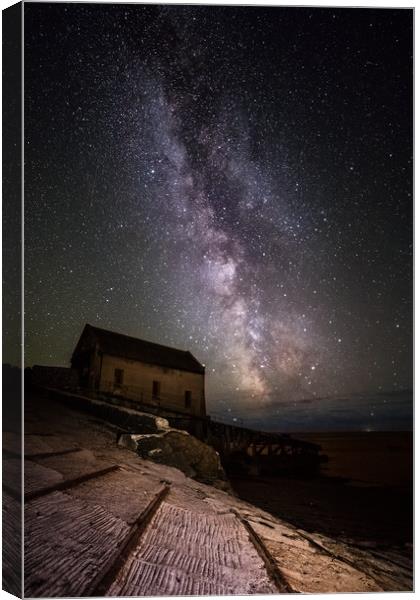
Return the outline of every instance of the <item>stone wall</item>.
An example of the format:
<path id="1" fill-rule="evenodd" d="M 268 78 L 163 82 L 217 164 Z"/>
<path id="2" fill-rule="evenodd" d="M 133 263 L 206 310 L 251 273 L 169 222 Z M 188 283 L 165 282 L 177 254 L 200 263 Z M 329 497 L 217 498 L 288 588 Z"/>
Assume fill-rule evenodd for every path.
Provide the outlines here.
<path id="1" fill-rule="evenodd" d="M 79 384 L 78 372 L 74 369 L 62 367 L 45 366 L 35 365 L 31 370 L 31 384 L 38 386 L 62 389 L 76 389 Z"/>
<path id="2" fill-rule="evenodd" d="M 99 391 L 111 393 L 149 404 L 156 404 L 157 407 L 197 416 L 205 416 L 206 412 L 204 396 L 204 374 L 190 372 L 143 363 L 136 361 L 113 356 L 103 355 L 100 373 L 100 384 Z M 123 371 L 123 383 L 119 386 L 115 385 L 115 369 Z M 155 380 L 159 385 L 158 397 L 153 396 L 153 384 Z M 185 394 L 186 390 L 191 393 L 190 405 L 186 406 Z"/>

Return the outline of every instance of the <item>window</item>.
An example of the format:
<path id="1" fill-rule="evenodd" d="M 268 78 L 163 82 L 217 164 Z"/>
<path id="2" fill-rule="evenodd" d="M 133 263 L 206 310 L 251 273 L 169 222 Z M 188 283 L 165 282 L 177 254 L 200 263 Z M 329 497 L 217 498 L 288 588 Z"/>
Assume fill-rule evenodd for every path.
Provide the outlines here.
<path id="1" fill-rule="evenodd" d="M 191 408 L 192 402 L 192 392 L 190 391 L 185 391 L 185 408 Z"/>
<path id="2" fill-rule="evenodd" d="M 161 389 L 161 385 L 159 381 L 153 381 L 152 388 L 152 397 L 155 398 L 159 398 Z"/>
<path id="3" fill-rule="evenodd" d="M 120 386 L 123 384 L 124 372 L 124 371 L 125 370 L 116 368 L 114 371 L 114 382 L 115 386 Z"/>

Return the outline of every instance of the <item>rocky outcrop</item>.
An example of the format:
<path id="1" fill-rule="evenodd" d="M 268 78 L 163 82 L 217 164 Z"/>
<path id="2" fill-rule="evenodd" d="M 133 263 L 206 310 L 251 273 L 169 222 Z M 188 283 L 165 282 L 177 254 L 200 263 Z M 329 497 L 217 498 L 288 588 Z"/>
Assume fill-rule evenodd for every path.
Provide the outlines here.
<path id="1" fill-rule="evenodd" d="M 133 432 L 129 434 L 121 434 L 118 439 L 118 444 L 132 450 L 142 457 L 158 463 L 178 468 L 189 477 L 225 490 L 232 492 L 220 462 L 219 454 L 214 449 L 185 431 L 171 428 L 167 419 L 150 413 L 143 412 L 108 402 L 56 389 L 44 388 L 42 392 L 52 399 L 57 400 L 73 409 L 81 410 L 125 430 Z"/>
<path id="2" fill-rule="evenodd" d="M 149 459 L 155 462 L 178 468 L 190 477 L 206 483 L 222 482 L 226 480 L 218 453 L 211 447 L 184 431 L 173 429 L 168 427 L 155 434 L 122 434 L 119 439 L 119 444 L 133 450 L 143 458 Z"/>

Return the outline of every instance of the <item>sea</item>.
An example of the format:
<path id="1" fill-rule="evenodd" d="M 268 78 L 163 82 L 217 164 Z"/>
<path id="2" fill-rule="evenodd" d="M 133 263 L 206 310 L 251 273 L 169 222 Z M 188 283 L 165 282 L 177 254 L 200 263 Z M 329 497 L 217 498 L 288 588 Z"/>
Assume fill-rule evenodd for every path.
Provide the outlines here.
<path id="1" fill-rule="evenodd" d="M 254 477 L 239 476 L 232 478 L 231 483 L 236 493 L 243 499 L 305 530 L 321 533 L 328 536 L 388 547 L 397 546 L 410 553 L 413 536 L 413 432 L 349 432 L 303 433 L 295 432 L 292 437 L 319 444 L 322 448 L 321 453 L 327 455 L 329 460 L 322 465 L 320 473 L 307 477 L 302 477 L 296 474 Z"/>
<path id="2" fill-rule="evenodd" d="M 403 432 L 353 432 L 293 433 L 293 437 L 318 444 L 322 447 L 321 453 L 328 457 L 328 461 L 321 466 L 321 473 L 326 476 L 346 479 L 353 485 L 410 487 L 413 482 L 413 432 L 408 430 Z"/>

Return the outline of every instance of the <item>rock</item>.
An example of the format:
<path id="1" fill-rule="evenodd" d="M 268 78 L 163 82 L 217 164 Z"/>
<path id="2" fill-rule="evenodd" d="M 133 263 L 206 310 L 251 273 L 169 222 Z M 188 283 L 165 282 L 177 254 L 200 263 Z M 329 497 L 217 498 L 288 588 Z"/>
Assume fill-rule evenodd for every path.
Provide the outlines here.
<path id="1" fill-rule="evenodd" d="M 206 483 L 213 483 L 220 480 L 224 482 L 226 477 L 220 462 L 219 454 L 211 447 L 184 431 L 169 428 L 154 434 L 124 434 L 120 436 L 119 444 L 134 450 L 143 458 L 152 460 L 156 462 L 177 468 L 184 472 L 187 476 Z"/>

